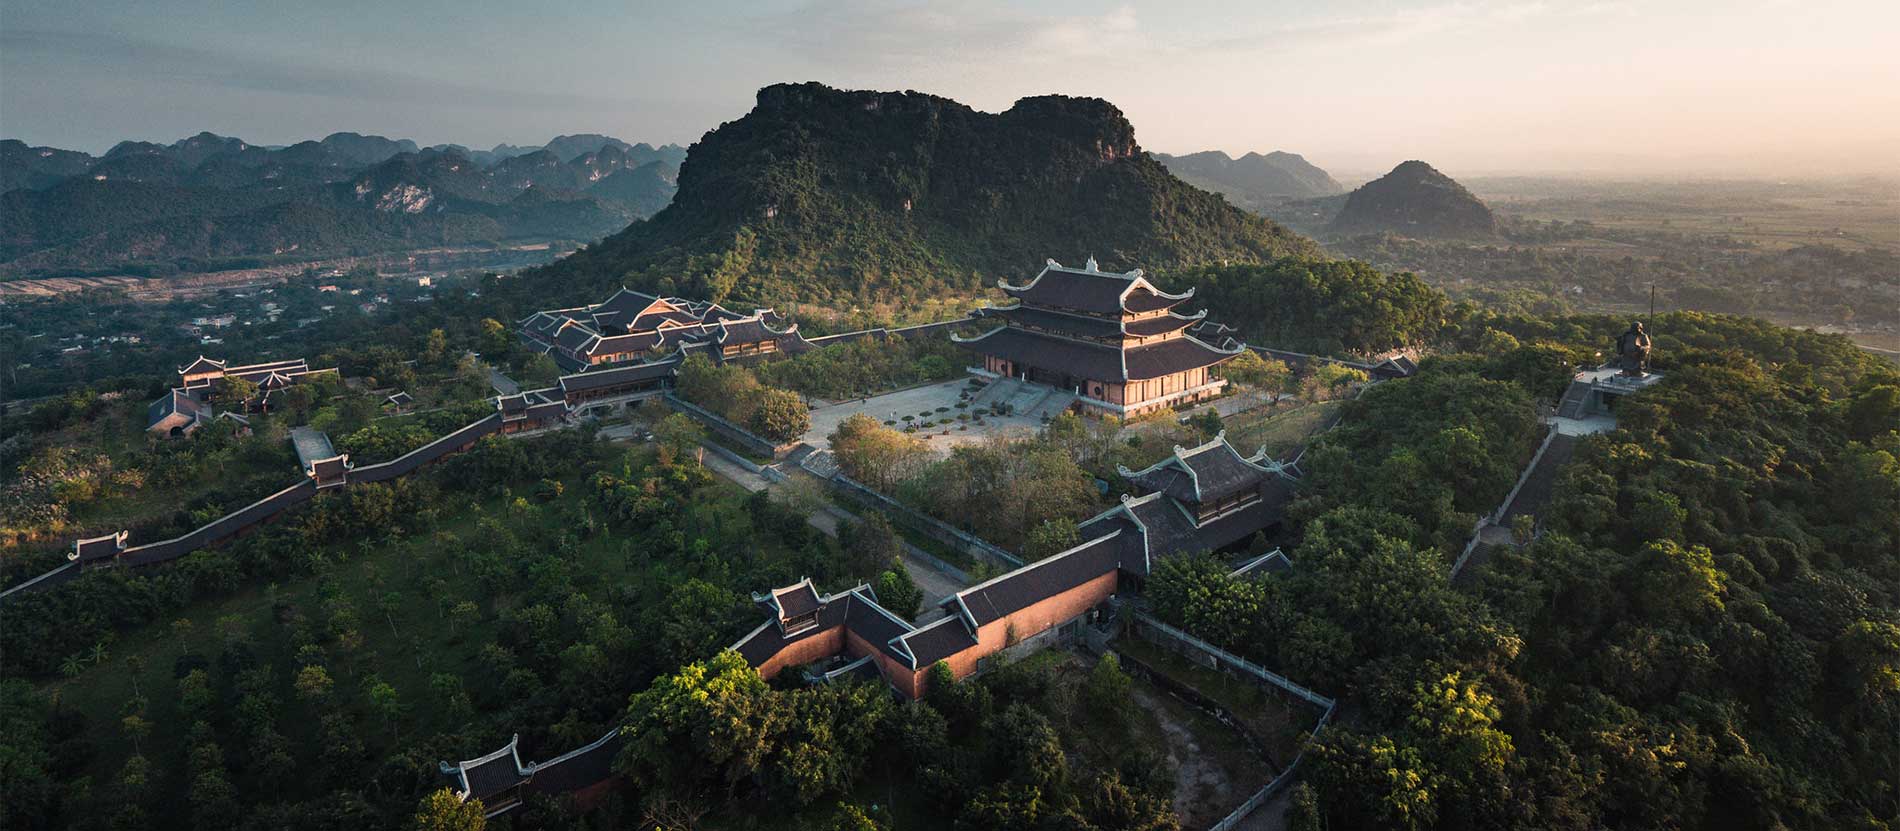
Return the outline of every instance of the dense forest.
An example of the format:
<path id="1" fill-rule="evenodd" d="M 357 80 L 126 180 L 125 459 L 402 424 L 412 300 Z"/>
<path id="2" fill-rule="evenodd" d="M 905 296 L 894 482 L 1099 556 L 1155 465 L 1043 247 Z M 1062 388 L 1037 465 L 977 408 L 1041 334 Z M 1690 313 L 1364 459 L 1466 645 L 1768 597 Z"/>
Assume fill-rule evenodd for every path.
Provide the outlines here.
<path id="1" fill-rule="evenodd" d="M 1018 278 L 1048 257 L 1095 255 L 1105 267 L 1158 269 L 1224 261 L 1253 261 L 1316 251 L 1310 242 L 1182 182 L 1139 149 L 1130 123 L 1107 101 L 1056 96 L 1025 98 L 1003 114 L 985 114 L 948 99 L 914 93 L 849 92 L 806 83 L 766 87 L 752 112 L 711 132 L 692 147 L 680 173 L 680 191 L 667 210 L 544 270 L 544 279 L 583 285 L 589 293 L 619 283 L 653 292 L 761 302 L 814 301 L 836 306 L 979 292 L 1000 277 Z"/>
<path id="2" fill-rule="evenodd" d="M 1764 251 L 1721 235 L 1637 234 L 1598 227 L 1584 221 L 1508 224 L 1509 245 L 1477 245 L 1382 236 L 1358 237 L 1333 244 L 1333 249 L 1381 268 L 1413 270 L 1447 289 L 1519 288 L 1571 299 L 1578 304 L 1646 307 L 1654 285 L 1661 306 L 1733 314 L 1758 314 L 1816 323 L 1864 323 L 1900 325 L 1900 253 L 1878 248 L 1851 250 L 1823 244 L 1804 245 L 1782 251 Z M 1563 246 L 1604 239 L 1641 250 L 1664 250 L 1660 255 L 1616 256 Z"/>
<path id="3" fill-rule="evenodd" d="M 1535 438 L 1531 393 L 1547 394 L 1536 350 L 1602 342 L 1619 324 L 1614 318 L 1494 319 L 1472 327 L 1459 343 L 1488 353 L 1430 363 L 1419 377 L 1379 387 L 1355 403 L 1310 458 L 1315 480 L 1299 507 L 1308 518 L 1288 577 L 1256 587 L 1192 559 L 1171 564 L 1151 593 L 1158 612 L 1359 703 L 1356 714 L 1318 740 L 1310 782 L 1296 795 L 1292 828 L 1885 828 L 1900 809 L 1893 783 L 1900 780 L 1900 570 L 1900 374 L 1843 341 L 1740 319 L 1683 314 L 1655 321 L 1666 381 L 1621 405 L 1619 430 L 1588 439 L 1564 474 L 1536 542 L 1503 550 L 1467 584 L 1447 585 L 1446 573 L 1473 515 L 1497 504 Z"/>
<path id="4" fill-rule="evenodd" d="M 1168 272 L 1161 281 L 1170 291 L 1195 290 L 1195 296 L 1186 305 L 1208 309 L 1210 320 L 1236 328 L 1238 336 L 1251 344 L 1319 354 L 1373 354 L 1437 338 L 1450 313 L 1445 295 L 1408 273 L 1384 274 L 1358 261 L 1285 258 L 1258 265 L 1225 265 Z"/>

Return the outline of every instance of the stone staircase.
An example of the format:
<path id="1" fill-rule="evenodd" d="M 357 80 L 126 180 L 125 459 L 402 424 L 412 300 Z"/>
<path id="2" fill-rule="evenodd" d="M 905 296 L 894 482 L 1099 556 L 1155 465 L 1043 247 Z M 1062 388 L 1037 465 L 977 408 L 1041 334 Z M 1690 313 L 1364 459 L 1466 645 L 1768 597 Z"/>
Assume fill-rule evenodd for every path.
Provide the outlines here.
<path id="1" fill-rule="evenodd" d="M 828 450 L 816 450 L 799 461 L 800 466 L 812 474 L 823 479 L 829 479 L 838 473 L 839 468 L 834 454 Z"/>
<path id="2" fill-rule="evenodd" d="M 1075 393 L 1051 388 L 1028 414 L 1033 418 L 1039 419 L 1046 418 L 1052 419 L 1066 410 L 1079 398 Z"/>
<path id="3" fill-rule="evenodd" d="M 1019 382 L 1020 389 L 1012 396 L 1009 402 L 1014 414 L 1026 414 L 1041 402 L 1051 390 L 1043 385 Z"/>
<path id="4" fill-rule="evenodd" d="M 1004 378 L 995 380 L 986 385 L 972 398 L 971 403 L 973 407 L 987 407 L 1001 401 L 1006 401 L 1020 391 L 1024 385 L 1020 380 Z"/>
<path id="5" fill-rule="evenodd" d="M 1556 413 L 1559 417 L 1575 419 L 1583 417 L 1583 408 L 1588 400 L 1591 390 L 1591 385 L 1584 381 L 1573 381 L 1565 392 L 1556 409 Z"/>

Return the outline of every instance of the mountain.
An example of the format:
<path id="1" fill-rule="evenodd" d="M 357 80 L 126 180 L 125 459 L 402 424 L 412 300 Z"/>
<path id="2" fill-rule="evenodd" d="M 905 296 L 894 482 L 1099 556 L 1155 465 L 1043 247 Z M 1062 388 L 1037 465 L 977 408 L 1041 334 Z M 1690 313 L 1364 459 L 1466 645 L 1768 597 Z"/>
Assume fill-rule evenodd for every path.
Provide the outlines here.
<path id="1" fill-rule="evenodd" d="M 635 168 L 618 170 L 600 179 L 587 188 L 588 193 L 625 204 L 641 215 L 649 216 L 662 210 L 672 199 L 677 189 L 677 166 L 670 166 L 664 161 L 653 161 Z"/>
<path id="2" fill-rule="evenodd" d="M 1423 238 L 1485 239 L 1497 236 L 1496 220 L 1489 208 L 1466 188 L 1424 162 L 1414 160 L 1401 163 L 1388 174 L 1353 191 L 1328 228 L 1334 234 L 1394 233 L 1403 236 Z"/>
<path id="3" fill-rule="evenodd" d="M 1275 151 L 1264 155 L 1252 152 L 1236 159 L 1221 151 L 1206 151 L 1182 156 L 1151 154 L 1176 176 L 1198 187 L 1225 195 L 1236 205 L 1258 212 L 1267 207 L 1282 204 L 1288 200 L 1314 198 L 1346 193 L 1346 189 L 1324 171 L 1297 154 Z"/>
<path id="4" fill-rule="evenodd" d="M 85 173 L 97 161 L 87 153 L 42 146 L 30 147 L 18 139 L 0 140 L 0 192 L 23 188 L 39 189 L 51 186 L 62 180 Z"/>
<path id="5" fill-rule="evenodd" d="M 410 140 L 392 140 L 382 136 L 366 136 L 351 132 L 338 132 L 330 135 L 321 140 L 320 144 L 338 155 L 344 161 L 359 164 L 375 164 L 402 153 L 415 153 L 420 149 L 415 142 Z"/>
<path id="6" fill-rule="evenodd" d="M 597 146 L 564 161 L 553 150 L 504 147 L 472 154 L 460 145 L 446 144 L 418 150 L 414 141 L 345 133 L 274 149 L 206 132 L 169 144 L 123 141 L 102 157 L 0 140 L 0 277 L 64 274 L 131 268 L 153 273 L 218 267 L 218 261 L 259 258 L 314 259 L 351 253 L 506 241 L 598 239 L 663 208 L 672 197 L 683 148 L 631 144 L 608 137 L 567 137 L 570 146 Z M 482 165 L 471 155 L 484 155 L 494 161 Z"/>
<path id="7" fill-rule="evenodd" d="M 762 88 L 752 112 L 709 133 L 689 149 L 672 204 L 651 218 L 535 273 L 577 295 L 617 284 L 723 300 L 730 296 L 760 303 L 813 300 L 844 304 L 979 291 L 1001 277 L 1024 280 L 1048 257 L 1097 258 L 1106 267 L 1159 269 L 1225 261 L 1256 262 L 1283 255 L 1316 253 L 1313 243 L 1181 181 L 1140 150 L 1131 125 L 1117 108 L 1099 99 L 1047 96 L 1022 99 L 1004 113 L 983 113 L 947 98 L 915 93 L 842 91 L 811 82 Z"/>

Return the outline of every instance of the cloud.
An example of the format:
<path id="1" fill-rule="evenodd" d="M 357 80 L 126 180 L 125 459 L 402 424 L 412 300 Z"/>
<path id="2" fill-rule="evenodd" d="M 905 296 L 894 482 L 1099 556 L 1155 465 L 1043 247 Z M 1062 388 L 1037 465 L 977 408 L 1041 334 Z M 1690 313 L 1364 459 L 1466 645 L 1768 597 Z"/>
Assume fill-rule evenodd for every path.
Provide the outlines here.
<path id="1" fill-rule="evenodd" d="M 1134 8 L 1126 5 L 1100 15 L 1057 15 L 1037 13 L 1012 3 L 982 2 L 950 9 L 941 5 L 875 0 L 846 0 L 842 2 L 815 2 L 754 21 L 748 35 L 765 47 L 803 54 L 827 65 L 847 64 L 862 70 L 883 71 L 925 64 L 936 65 L 954 64 L 999 69 L 1009 66 L 1054 63 L 1140 48 L 1146 46 Z"/>
<path id="2" fill-rule="evenodd" d="M 1413 41 L 1442 33 L 1520 24 L 1544 18 L 1579 18 L 1619 13 L 1630 9 L 1629 0 L 1606 0 L 1552 3 L 1539 0 L 1524 2 L 1457 2 L 1430 6 L 1396 9 L 1382 14 L 1346 15 L 1280 22 L 1241 34 L 1225 36 L 1203 42 L 1199 47 L 1217 51 L 1252 51 L 1261 49 L 1334 48 L 1349 46 L 1386 46 Z"/>
<path id="3" fill-rule="evenodd" d="M 88 73 L 181 85 L 363 101 L 502 108 L 595 107 L 627 107 L 638 101 L 591 94 L 543 90 L 528 91 L 365 68 L 302 63 L 213 48 L 186 47 L 112 33 L 9 29 L 0 33 L 0 51 L 10 74 L 21 69 L 37 69 L 49 77 Z"/>

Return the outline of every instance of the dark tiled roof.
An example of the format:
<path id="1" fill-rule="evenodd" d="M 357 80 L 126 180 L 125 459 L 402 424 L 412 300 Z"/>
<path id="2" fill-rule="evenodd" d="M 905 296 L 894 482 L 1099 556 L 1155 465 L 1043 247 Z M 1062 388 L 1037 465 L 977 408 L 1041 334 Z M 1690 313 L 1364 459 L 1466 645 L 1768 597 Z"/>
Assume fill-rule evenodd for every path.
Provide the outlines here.
<path id="1" fill-rule="evenodd" d="M 1191 337 L 1180 337 L 1126 350 L 1127 380 L 1147 380 L 1202 367 L 1214 366 L 1232 359 L 1238 352 L 1237 347 L 1229 351 L 1220 350 Z"/>
<path id="2" fill-rule="evenodd" d="M 1117 381 L 1123 379 L 1123 368 L 1120 351 L 1116 347 L 1090 344 L 1006 326 L 972 339 L 957 341 L 959 345 L 974 352 L 998 357 L 1022 365 L 1099 381 Z"/>
<path id="3" fill-rule="evenodd" d="M 1129 312 L 1141 313 L 1170 308 L 1188 299 L 1187 297 L 1168 297 L 1156 291 L 1144 287 L 1137 289 L 1129 294 L 1125 300 L 1124 307 Z"/>
<path id="4" fill-rule="evenodd" d="M 901 641 L 911 657 L 909 664 L 912 669 L 924 669 L 963 650 L 974 647 L 977 643 L 957 616 L 951 615 L 920 628 L 903 637 Z"/>
<path id="5" fill-rule="evenodd" d="M 1181 330 L 1194 325 L 1204 317 L 1204 312 L 1200 315 L 1189 317 L 1168 314 L 1124 323 L 1123 327 L 1127 334 L 1140 337 L 1149 337 Z"/>
<path id="6" fill-rule="evenodd" d="M 1019 305 L 1014 307 L 992 308 L 980 310 L 978 314 L 1002 318 L 1020 325 L 1086 338 L 1105 339 L 1120 338 L 1122 325 L 1116 320 L 1079 316 Z"/>
<path id="7" fill-rule="evenodd" d="M 1231 359 L 1237 352 L 1222 351 L 1189 337 L 1176 338 L 1124 350 L 1113 346 L 1083 342 L 1011 327 L 1000 327 L 990 333 L 957 342 L 966 349 L 983 354 L 996 356 L 1022 365 L 1099 381 L 1147 380 L 1202 367 L 1217 365 Z"/>
<path id="8" fill-rule="evenodd" d="M 622 288 L 602 303 L 589 309 L 592 314 L 617 313 L 625 319 L 633 319 L 661 298 L 656 296 Z"/>
<path id="9" fill-rule="evenodd" d="M 205 406 L 179 389 L 173 389 L 147 407 L 147 428 L 156 425 L 165 418 L 175 413 L 195 418 Z"/>
<path id="10" fill-rule="evenodd" d="M 879 605 L 868 595 L 868 591 L 853 591 L 845 623 L 850 630 L 869 643 L 877 646 L 883 651 L 901 660 L 903 656 L 888 646 L 889 641 L 911 632 L 913 627 Z"/>
<path id="11" fill-rule="evenodd" d="M 612 767 L 614 759 L 624 744 L 624 739 L 617 728 L 594 742 L 563 755 L 534 765 L 531 787 L 538 792 L 550 795 L 560 795 L 584 788 L 609 779 L 614 775 Z"/>
<path id="12" fill-rule="evenodd" d="M 1169 557 L 1204 550 L 1217 550 L 1244 540 L 1284 519 L 1286 507 L 1292 499 L 1293 483 L 1279 475 L 1270 475 L 1259 484 L 1261 501 L 1212 519 L 1198 526 L 1182 505 L 1160 492 L 1141 497 L 1125 497 L 1122 504 L 1080 524 L 1079 531 L 1084 538 L 1097 537 L 1119 530 L 1124 532 L 1122 569 L 1137 574 L 1145 574 L 1157 563 Z"/>
<path id="13" fill-rule="evenodd" d="M 659 344 L 662 338 L 658 332 L 638 332 L 640 333 L 602 337 L 587 348 L 588 356 L 628 352 L 640 352 L 648 350 Z"/>
<path id="14" fill-rule="evenodd" d="M 522 769 L 517 753 L 518 735 L 500 750 L 479 758 L 464 761 L 458 766 L 469 798 L 483 799 L 528 781 L 528 773 Z"/>
<path id="15" fill-rule="evenodd" d="M 196 358 L 192 363 L 178 370 L 179 374 L 195 374 L 216 371 L 223 371 L 225 362 L 215 359 L 210 359 L 201 355 Z"/>
<path id="16" fill-rule="evenodd" d="M 680 362 L 676 357 L 664 360 L 561 376 L 557 383 L 563 394 L 625 385 L 630 386 L 666 378 L 672 375 Z"/>
<path id="17" fill-rule="evenodd" d="M 1227 442 L 1223 434 L 1209 442 L 1191 449 L 1176 448 L 1170 457 L 1144 470 L 1134 472 L 1121 467 L 1121 473 L 1146 491 L 1164 493 L 1175 499 L 1190 503 L 1215 501 L 1257 486 L 1272 474 L 1247 460 Z"/>
<path id="18" fill-rule="evenodd" d="M 993 622 L 1042 600 L 1055 596 L 1117 569 L 1120 564 L 1120 545 L 1117 535 L 1096 539 L 958 593 L 955 597 L 980 626 Z"/>
<path id="19" fill-rule="evenodd" d="M 577 324 L 570 324 L 561 328 L 554 337 L 554 344 L 564 349 L 576 352 L 582 352 L 591 342 L 599 337 L 597 333 Z"/>
<path id="20" fill-rule="evenodd" d="M 1031 305 L 1072 309 L 1101 314 L 1118 314 L 1125 310 L 1138 312 L 1168 307 L 1187 298 L 1164 298 L 1154 292 L 1138 270 L 1124 274 L 1097 271 L 1092 267 L 1070 270 L 1051 261 L 1028 285 L 1015 286 L 1005 283 L 998 284 L 1005 292 Z M 1129 296 L 1130 305 L 1124 306 L 1121 295 L 1130 289 L 1131 283 L 1138 286 Z"/>
<path id="21" fill-rule="evenodd" d="M 771 595 L 778 617 L 781 621 L 817 611 L 824 604 L 810 580 L 806 579 L 795 585 L 773 591 Z"/>
<path id="22" fill-rule="evenodd" d="M 83 563 L 116 557 L 125 547 L 128 532 L 121 531 L 115 534 L 77 540 L 73 554 L 69 558 Z"/>

